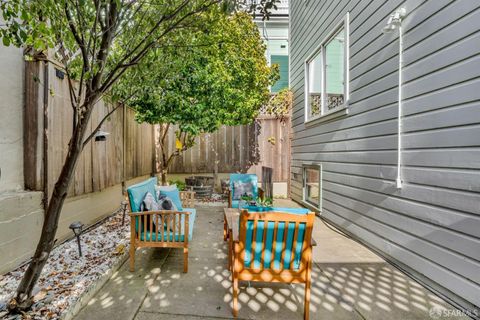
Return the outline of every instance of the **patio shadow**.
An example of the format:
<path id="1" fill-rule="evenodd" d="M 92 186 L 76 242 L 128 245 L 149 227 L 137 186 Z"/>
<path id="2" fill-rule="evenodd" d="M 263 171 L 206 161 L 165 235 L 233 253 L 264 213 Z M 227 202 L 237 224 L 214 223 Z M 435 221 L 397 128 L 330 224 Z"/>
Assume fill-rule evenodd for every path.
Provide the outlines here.
<path id="1" fill-rule="evenodd" d="M 137 251 L 137 272 L 129 273 L 125 265 L 84 309 L 76 319 L 160 319 L 193 319 L 232 318 L 232 292 L 230 274 L 226 267 L 227 247 L 222 238 L 223 208 L 199 207 L 194 234 L 194 239 L 190 246 L 189 273 L 183 273 L 183 259 L 181 250 L 146 249 Z M 319 245 L 314 250 L 314 265 L 312 273 L 311 319 L 402 319 L 429 319 L 432 311 L 454 309 L 445 302 L 356 242 L 341 235 L 326 227 L 318 218 L 315 222 L 314 237 Z M 240 306 L 239 319 L 303 319 L 303 303 L 304 285 L 241 282 L 239 300 Z"/>

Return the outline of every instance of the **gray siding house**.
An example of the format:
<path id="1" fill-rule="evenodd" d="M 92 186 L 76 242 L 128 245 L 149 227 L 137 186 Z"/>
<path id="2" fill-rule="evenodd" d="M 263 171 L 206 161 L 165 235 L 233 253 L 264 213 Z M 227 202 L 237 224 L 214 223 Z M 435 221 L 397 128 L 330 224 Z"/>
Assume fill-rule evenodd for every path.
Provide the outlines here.
<path id="1" fill-rule="evenodd" d="M 297 0 L 290 2 L 290 86 L 294 94 L 291 184 L 292 198 L 313 208 L 326 220 L 365 244 L 414 277 L 458 306 L 471 310 L 480 309 L 480 0 L 406 0 Z"/>

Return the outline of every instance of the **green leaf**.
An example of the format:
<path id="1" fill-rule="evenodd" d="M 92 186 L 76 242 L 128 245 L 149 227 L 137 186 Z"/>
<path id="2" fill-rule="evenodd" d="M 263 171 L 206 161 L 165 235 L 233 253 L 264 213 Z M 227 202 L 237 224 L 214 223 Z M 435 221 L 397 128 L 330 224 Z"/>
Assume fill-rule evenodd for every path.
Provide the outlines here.
<path id="1" fill-rule="evenodd" d="M 2 37 L 2 41 L 3 45 L 8 47 L 10 44 L 10 39 L 6 36 L 5 35 Z"/>

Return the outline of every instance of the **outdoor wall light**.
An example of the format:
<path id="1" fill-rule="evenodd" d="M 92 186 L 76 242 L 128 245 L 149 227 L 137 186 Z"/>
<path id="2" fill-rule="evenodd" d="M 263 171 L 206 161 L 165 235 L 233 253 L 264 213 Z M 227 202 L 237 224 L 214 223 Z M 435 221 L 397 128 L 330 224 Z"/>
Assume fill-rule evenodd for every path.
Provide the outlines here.
<path id="1" fill-rule="evenodd" d="M 110 133 L 102 131 L 98 131 L 95 135 L 95 140 L 96 142 L 101 141 L 106 141 L 106 135 L 107 137 Z"/>
<path id="2" fill-rule="evenodd" d="M 402 149 L 401 151 L 402 141 L 402 90 L 403 80 L 402 76 L 403 60 L 403 38 L 402 21 L 406 15 L 406 8 L 400 8 L 390 15 L 388 19 L 387 24 L 382 30 L 385 34 L 389 34 L 398 29 L 399 41 L 398 79 L 398 123 L 397 146 L 397 167 L 396 188 L 401 189 L 403 184 L 401 170 L 401 157 Z"/>
<path id="3" fill-rule="evenodd" d="M 76 222 L 71 223 L 69 227 L 73 232 L 77 239 L 78 249 L 80 258 L 81 257 L 82 257 L 81 245 L 80 240 L 80 236 L 82 232 L 83 226 L 84 226 L 80 221 L 76 221 Z"/>
<path id="4" fill-rule="evenodd" d="M 406 13 L 406 9 L 404 8 L 400 8 L 389 16 L 387 23 L 387 25 L 382 29 L 384 33 L 390 33 L 397 29 L 397 28 L 401 26 L 402 19 L 405 17 Z"/>

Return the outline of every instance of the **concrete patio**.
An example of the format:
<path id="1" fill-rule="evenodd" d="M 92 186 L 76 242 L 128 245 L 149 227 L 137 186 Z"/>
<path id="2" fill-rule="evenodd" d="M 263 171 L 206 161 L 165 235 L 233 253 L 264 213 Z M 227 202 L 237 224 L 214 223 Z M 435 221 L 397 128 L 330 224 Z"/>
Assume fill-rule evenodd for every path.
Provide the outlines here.
<path id="1" fill-rule="evenodd" d="M 195 224 L 194 238 L 190 248 L 189 273 L 183 274 L 182 250 L 169 249 L 138 249 L 136 256 L 136 270 L 133 274 L 128 271 L 128 263 L 125 263 L 77 316 L 75 320 L 108 319 L 224 319 L 231 318 L 231 285 L 226 267 L 227 257 L 226 244 L 223 240 L 223 207 L 197 207 L 198 212 Z M 328 227 L 318 218 L 315 222 L 314 238 L 318 244 L 314 249 L 314 263 L 312 279 L 311 319 L 439 319 L 443 310 L 455 310 L 450 305 L 418 284 L 363 246 Z M 242 283 L 239 297 L 240 305 L 239 319 L 303 319 L 303 285 L 267 284 Z M 275 206 L 298 206 L 292 202 L 280 199 Z M 449 312 L 449 319 L 459 319 L 455 315 Z"/>

